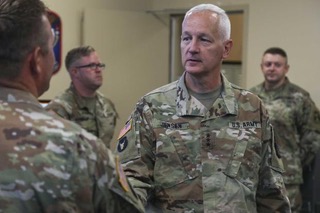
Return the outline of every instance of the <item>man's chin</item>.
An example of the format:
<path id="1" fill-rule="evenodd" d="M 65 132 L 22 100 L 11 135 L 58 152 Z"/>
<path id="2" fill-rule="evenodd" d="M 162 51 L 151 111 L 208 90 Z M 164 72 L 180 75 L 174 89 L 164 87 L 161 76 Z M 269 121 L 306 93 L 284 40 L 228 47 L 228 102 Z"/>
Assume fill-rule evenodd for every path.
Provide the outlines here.
<path id="1" fill-rule="evenodd" d="M 280 81 L 277 79 L 271 78 L 267 78 L 266 81 L 272 84 L 276 84 Z"/>
<path id="2" fill-rule="evenodd" d="M 102 82 L 101 84 L 96 84 L 95 86 L 95 90 L 97 90 L 102 86 Z"/>
<path id="3" fill-rule="evenodd" d="M 196 75 L 197 74 L 201 74 L 202 72 L 203 71 L 195 68 L 187 68 L 184 70 L 190 74 Z"/>
<path id="4" fill-rule="evenodd" d="M 270 82 L 277 82 L 278 80 L 279 79 L 274 76 L 266 76 L 266 80 Z"/>

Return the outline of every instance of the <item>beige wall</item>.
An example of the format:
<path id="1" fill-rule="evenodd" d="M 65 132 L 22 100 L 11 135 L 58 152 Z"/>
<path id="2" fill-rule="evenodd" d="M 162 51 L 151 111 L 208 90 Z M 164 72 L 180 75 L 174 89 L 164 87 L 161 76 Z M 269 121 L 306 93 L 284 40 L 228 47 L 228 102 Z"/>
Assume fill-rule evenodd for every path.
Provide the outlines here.
<path id="1" fill-rule="evenodd" d="M 70 83 L 70 79 L 64 67 L 64 58 L 68 50 L 77 46 L 81 45 L 83 40 L 82 29 L 83 16 L 84 10 L 88 8 L 99 9 L 117 9 L 128 10 L 141 11 L 143 12 L 147 10 L 151 7 L 151 2 L 147 0 L 129 0 L 131 1 L 123 0 L 43 0 L 48 7 L 52 10 L 59 14 L 62 20 L 62 64 L 60 71 L 57 75 L 52 78 L 50 88 L 45 94 L 40 97 L 42 99 L 49 99 L 53 98 L 56 94 L 64 90 Z M 103 27 L 102 23 L 92 23 Z"/>
<path id="2" fill-rule="evenodd" d="M 320 90 L 319 86 L 320 68 L 320 59 L 318 51 L 320 50 L 320 0 L 285 0 L 280 1 L 276 0 L 269 0 L 267 1 L 261 1 L 261 4 L 253 4 L 250 8 L 248 42 L 248 65 L 247 82 L 248 86 L 252 86 L 262 80 L 262 76 L 256 77 L 256 73 L 259 72 L 259 66 L 262 52 L 267 48 L 271 46 L 282 46 L 287 52 L 289 60 L 290 68 L 288 75 L 290 80 L 309 91 L 317 106 L 320 107 Z M 270 4 L 274 6 L 272 8 Z"/>
<path id="3" fill-rule="evenodd" d="M 259 66 L 262 54 L 265 49 L 271 46 L 280 46 L 286 50 L 289 58 L 289 62 L 291 67 L 288 75 L 291 81 L 299 85 L 309 91 L 317 106 L 320 107 L 320 94 L 319 90 L 320 66 L 320 59 L 318 51 L 320 48 L 320 0 L 221 0 L 219 1 L 206 1 L 217 4 L 224 9 L 242 7 L 244 5 L 248 6 L 247 29 L 247 34 L 244 39 L 247 43 L 243 46 L 244 50 L 244 69 L 245 73 L 244 86 L 249 88 L 262 81 L 263 79 Z M 159 11 L 184 10 L 202 2 L 204 1 L 188 0 L 183 1 L 179 0 L 153 0 L 153 9 Z"/>
<path id="4" fill-rule="evenodd" d="M 320 61 L 318 50 L 320 50 L 320 15 L 319 11 L 320 7 L 320 0 L 223 0 L 219 1 L 211 1 L 211 3 L 216 3 L 225 9 L 236 8 L 247 8 L 247 12 L 245 18 L 245 27 L 243 63 L 244 74 L 243 85 L 248 88 L 264 80 L 260 71 L 259 65 L 262 53 L 265 49 L 271 46 L 278 46 L 282 47 L 287 51 L 291 67 L 288 75 L 291 81 L 296 83 L 310 92 L 318 107 L 320 107 L 320 93 L 318 89 Z M 169 13 L 179 11 L 183 12 L 202 1 L 180 0 L 100 0 L 45 0 L 48 6 L 62 16 L 63 28 L 63 58 L 68 50 L 81 44 L 82 39 L 81 30 L 81 26 L 82 14 L 85 8 L 100 9 L 111 9 L 140 11 L 143 13 L 148 10 L 152 10 L 157 14 Z M 50 90 L 43 95 L 42 98 L 51 98 L 59 92 L 66 88 L 69 83 L 69 79 L 63 66 L 60 72 L 52 80 Z M 163 49 L 160 52 L 169 52 L 169 47 L 167 43 L 160 45 Z M 103 20 L 99 23 L 91 23 L 103 27 Z M 168 76 L 168 72 L 163 72 L 164 77 Z M 141 61 L 141 63 L 148 63 L 148 61 Z M 151 70 L 143 70 L 147 73 Z M 116 19 L 113 24 L 117 24 Z M 164 67 L 169 68 L 169 64 Z M 159 81 L 163 82 L 163 78 Z"/>

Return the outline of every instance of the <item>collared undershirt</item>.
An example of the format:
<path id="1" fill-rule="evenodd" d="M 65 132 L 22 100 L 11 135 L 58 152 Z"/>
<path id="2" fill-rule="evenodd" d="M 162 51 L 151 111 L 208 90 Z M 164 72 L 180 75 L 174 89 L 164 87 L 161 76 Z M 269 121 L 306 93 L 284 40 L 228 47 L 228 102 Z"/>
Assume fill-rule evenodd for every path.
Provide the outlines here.
<path id="1" fill-rule="evenodd" d="M 201 102 L 207 109 L 210 109 L 212 106 L 214 102 L 219 96 L 220 95 L 222 86 L 220 85 L 218 88 L 212 91 L 204 93 L 197 93 L 189 89 L 188 91 L 190 94 L 191 95 Z"/>

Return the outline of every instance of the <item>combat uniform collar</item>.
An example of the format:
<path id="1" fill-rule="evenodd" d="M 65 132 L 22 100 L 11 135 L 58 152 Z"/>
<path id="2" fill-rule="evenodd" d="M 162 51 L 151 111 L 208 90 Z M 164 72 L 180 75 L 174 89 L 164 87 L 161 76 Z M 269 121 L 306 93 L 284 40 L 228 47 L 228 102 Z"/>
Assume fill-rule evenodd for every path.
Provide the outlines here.
<path id="1" fill-rule="evenodd" d="M 38 107 L 42 108 L 41 104 L 39 103 L 38 99 L 29 92 L 21 90 L 10 88 L 0 86 L 0 100 L 2 100 L 9 103 L 26 103 L 34 105 Z"/>
<path id="2" fill-rule="evenodd" d="M 287 78 L 289 77 L 285 77 L 284 83 L 279 87 L 271 90 L 266 90 L 264 86 L 265 82 L 261 83 L 261 91 L 259 92 L 274 94 L 276 96 L 277 96 L 283 93 L 284 91 L 286 94 L 287 89 L 288 91 L 288 86 L 290 83 L 289 79 Z"/>
<path id="3" fill-rule="evenodd" d="M 73 84 L 71 82 L 70 88 L 69 88 L 73 93 L 74 95 L 75 93 L 75 100 L 79 107 L 79 108 L 83 109 L 85 108 L 91 112 L 92 113 L 94 113 L 94 109 L 91 108 L 93 107 L 88 106 L 87 98 L 83 97 L 80 95 L 78 93 Z M 97 96 L 96 96 L 92 98 L 97 98 Z"/>
<path id="4" fill-rule="evenodd" d="M 237 114 L 237 104 L 232 86 L 232 84 L 227 80 L 223 74 L 221 74 L 222 84 L 222 89 L 221 94 L 213 104 L 211 109 L 208 111 L 197 99 L 193 97 L 189 94 L 185 84 L 185 71 L 180 78 L 177 83 L 177 91 L 176 108 L 178 116 L 187 116 L 185 115 L 194 116 L 203 116 L 216 117 L 221 116 L 227 114 Z"/>

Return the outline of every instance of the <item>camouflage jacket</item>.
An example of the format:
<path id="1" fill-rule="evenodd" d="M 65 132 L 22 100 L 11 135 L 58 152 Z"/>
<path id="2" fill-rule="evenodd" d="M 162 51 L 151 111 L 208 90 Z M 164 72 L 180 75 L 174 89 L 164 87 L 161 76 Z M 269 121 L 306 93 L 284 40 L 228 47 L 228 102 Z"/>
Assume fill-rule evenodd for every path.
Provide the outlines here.
<path id="1" fill-rule="evenodd" d="M 72 83 L 69 88 L 61 94 L 54 98 L 46 107 L 47 110 L 51 110 L 53 111 L 62 117 L 77 123 L 84 129 L 102 139 L 106 146 L 109 147 L 115 130 L 116 120 L 118 116 L 115 108 L 113 103 L 99 92 L 97 94 L 95 103 L 96 103 L 94 107 L 90 106 L 85 98 L 78 95 Z"/>
<path id="2" fill-rule="evenodd" d="M 120 132 L 116 153 L 120 155 L 126 174 L 139 197 L 152 212 L 221 212 L 225 213 L 290 212 L 289 202 L 286 193 L 282 177 L 281 159 L 277 157 L 272 129 L 269 124 L 266 112 L 257 96 L 233 85 L 223 77 L 223 91 L 208 112 L 201 103 L 193 97 L 189 95 L 184 83 L 184 75 L 179 80 L 157 89 L 144 96 L 137 104 L 125 126 Z"/>
<path id="3" fill-rule="evenodd" d="M 251 89 L 251 91 L 257 94 L 263 101 L 268 111 L 270 117 L 270 121 L 274 127 L 276 133 L 279 137 L 280 152 L 283 160 L 285 170 L 284 177 L 285 184 L 300 184 L 303 182 L 302 178 L 302 167 L 307 164 L 312 160 L 319 149 L 320 145 L 320 116 L 319 111 L 310 97 L 308 92 L 294 84 L 291 83 L 287 78 L 285 84 L 276 90 L 268 91 L 265 90 L 262 83 Z"/>
<path id="4" fill-rule="evenodd" d="M 0 208 L 0 212 L 33 213 L 52 212 L 56 213 L 69 212 L 143 212 L 143 206 L 132 191 L 122 170 L 120 164 L 109 149 L 95 136 L 82 129 L 76 124 L 61 118 L 44 110 L 35 97 L 29 93 L 18 90 L 0 87 Z"/>

